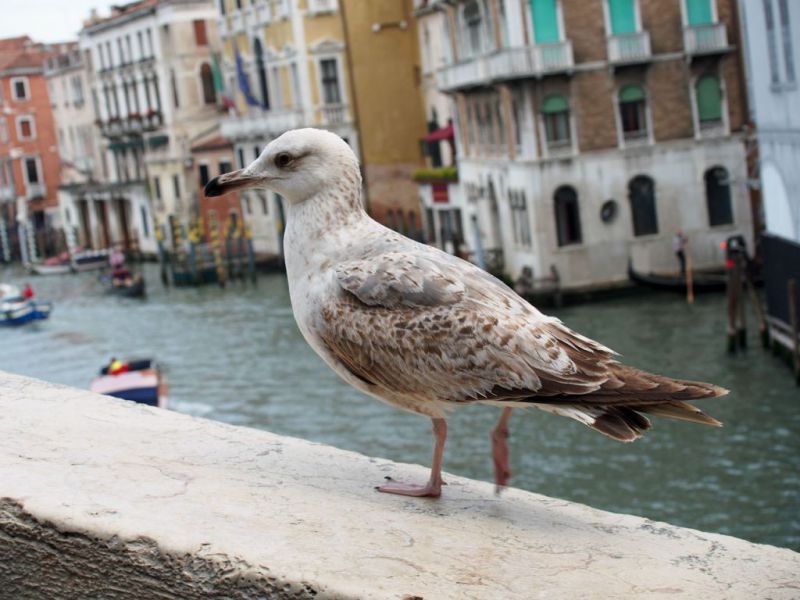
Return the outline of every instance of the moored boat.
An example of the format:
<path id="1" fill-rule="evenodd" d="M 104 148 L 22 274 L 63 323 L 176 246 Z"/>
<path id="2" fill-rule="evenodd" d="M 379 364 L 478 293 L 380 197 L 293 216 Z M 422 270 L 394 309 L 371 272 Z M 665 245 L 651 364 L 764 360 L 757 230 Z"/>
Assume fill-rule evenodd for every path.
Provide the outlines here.
<path id="1" fill-rule="evenodd" d="M 141 274 L 137 274 L 128 280 L 121 280 L 115 279 L 110 276 L 104 276 L 103 279 L 106 284 L 106 289 L 107 293 L 121 297 L 138 298 L 143 298 L 146 294 L 146 286 L 145 281 Z"/>
<path id="2" fill-rule="evenodd" d="M 635 271 L 629 262 L 628 269 L 628 275 L 630 280 L 638 285 L 655 289 L 687 293 L 687 284 L 685 276 L 678 274 L 673 275 L 652 273 L 644 274 Z M 692 285 L 695 293 L 724 291 L 727 283 L 727 276 L 723 273 L 696 273 L 692 276 Z"/>
<path id="3" fill-rule="evenodd" d="M 122 369 L 112 373 L 108 366 L 101 369 L 99 376 L 91 381 L 90 391 L 161 408 L 166 408 L 168 387 L 165 377 L 157 363 L 149 358 L 121 363 Z"/>
<path id="4" fill-rule="evenodd" d="M 52 311 L 52 303 L 31 300 L 20 298 L 14 298 L 6 300 L 0 301 L 0 325 L 10 326 L 13 325 L 20 325 L 35 321 L 47 319 Z"/>

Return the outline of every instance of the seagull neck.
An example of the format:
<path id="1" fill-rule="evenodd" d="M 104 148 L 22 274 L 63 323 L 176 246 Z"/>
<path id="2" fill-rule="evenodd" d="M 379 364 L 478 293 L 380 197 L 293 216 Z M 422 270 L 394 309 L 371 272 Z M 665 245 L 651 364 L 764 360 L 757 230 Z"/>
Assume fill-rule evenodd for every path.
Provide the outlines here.
<path id="1" fill-rule="evenodd" d="M 288 229 L 292 229 L 299 235 L 307 239 L 321 238 L 334 232 L 351 226 L 368 217 L 360 202 L 360 193 L 358 189 L 350 190 L 344 190 L 338 186 L 318 193 L 303 202 L 290 205 L 289 212 Z"/>

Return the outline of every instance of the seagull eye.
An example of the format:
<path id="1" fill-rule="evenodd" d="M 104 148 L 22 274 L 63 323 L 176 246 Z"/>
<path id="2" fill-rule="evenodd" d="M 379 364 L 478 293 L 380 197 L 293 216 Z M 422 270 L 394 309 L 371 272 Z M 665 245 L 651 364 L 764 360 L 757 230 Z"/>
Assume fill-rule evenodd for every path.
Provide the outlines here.
<path id="1" fill-rule="evenodd" d="M 275 158 L 275 163 L 277 167 L 282 168 L 286 167 L 290 164 L 292 160 L 292 156 L 286 152 L 280 152 Z"/>

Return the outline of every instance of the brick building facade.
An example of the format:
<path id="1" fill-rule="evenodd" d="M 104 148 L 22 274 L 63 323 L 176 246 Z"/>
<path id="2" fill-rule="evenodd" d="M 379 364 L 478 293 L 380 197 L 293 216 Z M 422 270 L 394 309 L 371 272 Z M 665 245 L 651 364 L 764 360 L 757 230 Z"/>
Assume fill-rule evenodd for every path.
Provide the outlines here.
<path id="1" fill-rule="evenodd" d="M 456 109 L 459 156 L 459 190 L 444 204 L 422 189 L 428 225 L 441 245 L 454 238 L 463 238 L 473 253 L 496 258 L 494 267 L 515 277 L 527 266 L 538 276 L 556 268 L 564 285 L 571 287 L 603 285 L 626 279 L 629 258 L 638 271 L 677 269 L 670 240 L 679 229 L 687 235 L 696 266 L 717 266 L 723 261 L 718 243 L 734 232 L 752 236 L 742 129 L 747 120 L 742 63 L 737 46 L 740 34 L 735 0 L 468 0 L 455 3 L 424 2 L 446 14 L 451 61 L 438 71 L 439 88 L 450 96 Z"/>
<path id="2" fill-rule="evenodd" d="M 58 241 L 49 233 L 60 227 L 57 192 L 60 167 L 54 123 L 44 72 L 44 62 L 54 52 L 54 47 L 36 43 L 26 36 L 0 40 L 0 229 L 0 239 L 4 240 L 2 251 L 9 258 L 22 250 L 24 257 L 28 251 L 36 255 L 49 254 L 57 250 Z M 25 248 L 20 248 L 20 240 L 24 242 Z"/>

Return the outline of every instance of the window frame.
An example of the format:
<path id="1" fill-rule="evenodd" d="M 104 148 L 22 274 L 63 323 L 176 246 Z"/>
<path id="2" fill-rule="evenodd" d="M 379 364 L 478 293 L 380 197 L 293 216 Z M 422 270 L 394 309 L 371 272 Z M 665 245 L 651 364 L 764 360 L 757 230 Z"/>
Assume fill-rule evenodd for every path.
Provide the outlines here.
<path id="1" fill-rule="evenodd" d="M 714 165 L 705 170 L 703 174 L 704 191 L 706 203 L 706 209 L 709 228 L 718 228 L 716 227 L 728 228 L 736 225 L 735 210 L 735 205 L 733 198 L 730 182 L 730 170 L 723 165 Z M 709 182 L 718 170 L 723 170 L 728 181 L 725 185 L 719 184 L 720 178 L 716 176 L 718 187 L 717 189 L 724 190 L 725 198 L 715 198 L 716 201 L 722 200 L 727 202 L 727 206 L 725 211 L 729 217 L 728 221 L 713 222 L 712 218 L 713 214 L 711 203 L 712 198 L 709 194 Z"/>
<path id="2" fill-rule="evenodd" d="M 574 186 L 567 184 L 558 186 L 553 194 L 554 220 L 553 220 L 556 230 L 556 238 L 558 249 L 580 246 L 584 245 L 583 236 L 583 228 L 580 213 L 580 202 L 578 193 Z M 564 236 L 569 228 L 564 220 L 564 227 L 562 227 L 562 219 L 560 215 L 562 212 L 559 207 L 568 203 L 575 205 L 575 214 L 577 235 L 575 239 L 569 239 L 565 240 Z M 563 200 L 558 199 L 560 190 L 570 191 L 574 194 L 571 199 L 564 198 Z M 568 215 L 563 218 L 568 219 Z"/>
<path id="3" fill-rule="evenodd" d="M 627 183 L 628 203 L 631 216 L 631 222 L 633 238 L 638 239 L 648 236 L 657 236 L 660 232 L 658 214 L 658 207 L 655 180 L 647 174 L 639 173 L 630 178 Z M 646 180 L 651 184 L 650 196 L 636 196 L 638 206 L 635 210 L 634 205 L 634 183 L 638 180 Z M 652 209 L 652 221 L 647 214 L 648 219 L 636 218 L 636 214 L 644 214 L 640 211 Z M 651 201 L 651 206 L 642 206 L 645 199 Z M 645 225 L 648 227 L 641 227 Z"/>
<path id="4" fill-rule="evenodd" d="M 567 96 L 560 93 L 553 93 L 543 98 L 538 111 L 538 115 L 540 135 L 540 143 L 545 157 L 571 155 L 575 153 L 576 132 L 572 111 Z M 558 117 L 564 118 L 561 128 L 567 133 L 567 138 L 550 139 L 550 134 L 558 124 L 553 121 Z M 566 108 L 558 111 L 546 108 L 547 101 L 555 97 L 560 97 L 564 102 Z"/>
<path id="5" fill-rule="evenodd" d="M 36 155 L 26 155 L 21 157 L 21 162 L 24 184 L 25 182 L 26 189 L 32 186 L 37 185 L 44 187 L 44 180 L 40 156 Z M 37 181 L 33 182 L 29 179 L 28 161 L 34 161 L 36 171 Z"/>
<path id="6" fill-rule="evenodd" d="M 730 129 L 728 103 L 726 85 L 725 79 L 715 72 L 711 71 L 698 74 L 691 78 L 689 82 L 690 87 L 689 91 L 695 135 L 695 139 L 700 139 L 710 137 L 722 137 L 730 134 Z M 712 76 L 716 78 L 719 84 L 720 96 L 720 103 L 721 119 L 716 126 L 708 124 L 704 126 L 700 120 L 699 109 L 697 94 L 697 84 L 702 78 L 708 76 Z"/>
<path id="7" fill-rule="evenodd" d="M 320 93 L 320 104 L 324 106 L 337 106 L 346 104 L 343 82 L 343 76 L 341 62 L 338 55 L 327 55 L 318 57 L 317 62 L 318 82 Z M 326 81 L 323 63 L 328 63 L 333 62 L 336 78 L 336 84 L 338 101 L 334 102 L 329 102 L 326 98 Z"/>
<path id="8" fill-rule="evenodd" d="M 37 140 L 37 130 L 34 116 L 29 114 L 15 116 L 17 139 L 21 142 Z M 26 121 L 30 123 L 30 136 L 22 136 L 22 122 Z"/>
<path id="9" fill-rule="evenodd" d="M 28 76 L 18 76 L 10 78 L 11 96 L 12 101 L 18 102 L 29 101 L 31 98 L 30 82 Z M 24 96 L 20 97 L 17 93 L 17 84 L 22 82 L 25 92 Z"/>

